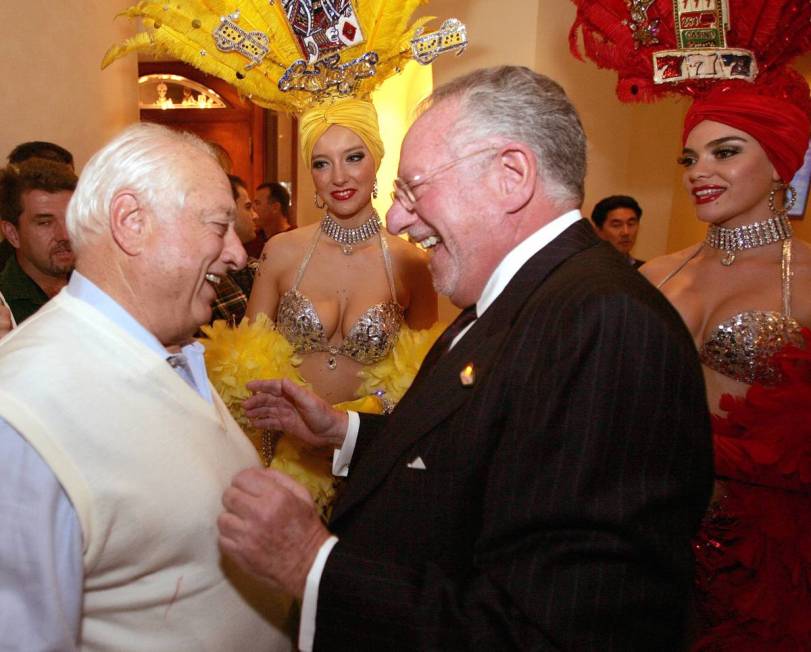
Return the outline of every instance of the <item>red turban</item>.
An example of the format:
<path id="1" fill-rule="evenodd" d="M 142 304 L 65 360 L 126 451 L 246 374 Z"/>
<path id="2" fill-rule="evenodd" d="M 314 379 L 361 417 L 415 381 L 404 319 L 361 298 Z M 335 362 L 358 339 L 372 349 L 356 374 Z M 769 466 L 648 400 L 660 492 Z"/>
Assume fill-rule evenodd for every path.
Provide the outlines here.
<path id="1" fill-rule="evenodd" d="M 695 101 L 689 110 L 685 119 L 682 140 L 684 144 L 691 130 L 702 121 L 709 120 L 725 124 L 748 134 L 757 140 L 764 150 L 783 182 L 789 183 L 802 164 L 811 133 L 811 127 L 807 113 L 793 103 L 781 98 L 757 94 L 745 90 L 719 87 L 704 97 Z"/>

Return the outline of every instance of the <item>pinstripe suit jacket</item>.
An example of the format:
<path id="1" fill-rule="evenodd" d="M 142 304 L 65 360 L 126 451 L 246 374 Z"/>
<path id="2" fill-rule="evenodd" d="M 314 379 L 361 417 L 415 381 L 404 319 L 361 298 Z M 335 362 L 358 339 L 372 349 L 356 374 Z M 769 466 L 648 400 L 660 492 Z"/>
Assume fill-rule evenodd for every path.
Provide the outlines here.
<path id="1" fill-rule="evenodd" d="M 581 220 L 530 259 L 461 341 L 430 370 L 422 370 L 394 413 L 386 419 L 364 418 L 346 490 L 335 508 L 330 528 L 341 538 L 330 555 L 320 581 L 315 648 L 332 650 L 571 649 L 598 650 L 677 649 L 682 642 L 685 608 L 692 578 L 691 538 L 707 505 L 712 485 L 711 439 L 702 377 L 694 345 L 679 316 L 667 301 Z M 473 386 L 460 383 L 460 370 L 470 362 L 476 370 Z M 412 467 L 418 457 L 426 469 Z"/>

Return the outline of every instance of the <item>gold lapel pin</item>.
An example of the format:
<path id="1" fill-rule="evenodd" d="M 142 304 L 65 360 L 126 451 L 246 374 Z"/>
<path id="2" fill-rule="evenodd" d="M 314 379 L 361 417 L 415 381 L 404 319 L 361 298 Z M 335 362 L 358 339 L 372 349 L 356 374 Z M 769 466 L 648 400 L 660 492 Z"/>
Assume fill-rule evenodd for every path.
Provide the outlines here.
<path id="1" fill-rule="evenodd" d="M 468 387 L 472 386 L 475 382 L 476 378 L 476 373 L 475 368 L 472 362 L 470 362 L 463 368 L 459 375 L 460 381 L 463 386 Z"/>

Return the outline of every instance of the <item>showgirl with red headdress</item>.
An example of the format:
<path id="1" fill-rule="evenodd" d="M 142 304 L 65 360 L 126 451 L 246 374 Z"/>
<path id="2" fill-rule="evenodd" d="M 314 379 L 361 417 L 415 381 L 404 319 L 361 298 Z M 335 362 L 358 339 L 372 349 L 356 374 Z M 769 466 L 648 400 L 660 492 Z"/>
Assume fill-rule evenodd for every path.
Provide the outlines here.
<path id="1" fill-rule="evenodd" d="M 713 413 L 717 492 L 696 540 L 696 620 L 694 650 L 811 650 L 811 332 L 805 326 L 811 325 L 811 246 L 795 238 L 786 213 L 797 197 L 789 182 L 801 165 L 809 140 L 811 105 L 808 83 L 786 64 L 811 48 L 811 2 L 795 0 L 574 0 L 579 10 L 570 37 L 573 51 L 579 58 L 578 37 L 588 58 L 619 73 L 617 93 L 622 101 L 651 101 L 666 93 L 680 93 L 694 97 L 683 130 L 684 183 L 696 206 L 697 217 L 709 225 L 704 242 L 651 261 L 640 270 L 674 303 L 693 334 L 704 366 L 709 405 Z"/>

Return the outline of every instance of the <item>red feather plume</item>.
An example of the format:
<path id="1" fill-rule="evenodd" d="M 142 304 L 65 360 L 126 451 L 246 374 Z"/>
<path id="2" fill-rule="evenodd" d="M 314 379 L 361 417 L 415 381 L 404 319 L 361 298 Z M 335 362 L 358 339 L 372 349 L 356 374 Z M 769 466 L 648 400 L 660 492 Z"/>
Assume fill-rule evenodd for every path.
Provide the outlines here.
<path id="1" fill-rule="evenodd" d="M 647 11 L 648 24 L 658 23 L 655 44 L 640 45 L 635 41 L 629 1 L 623 0 L 572 0 L 577 8 L 577 15 L 569 35 L 570 49 L 578 59 L 583 60 L 583 54 L 602 68 L 617 70 L 618 75 L 617 94 L 620 100 L 627 102 L 652 101 L 671 92 L 700 97 L 719 83 L 734 85 L 750 82 L 694 80 L 673 84 L 654 84 L 652 54 L 657 51 L 677 48 L 672 0 L 653 0 Z M 808 85 L 796 71 L 787 67 L 793 59 L 811 49 L 811 0 L 728 0 L 730 28 L 726 35 L 728 47 L 749 49 L 755 54 L 759 71 L 755 84 L 764 95 L 790 98 L 811 113 Z M 582 37 L 582 54 L 577 44 Z"/>

